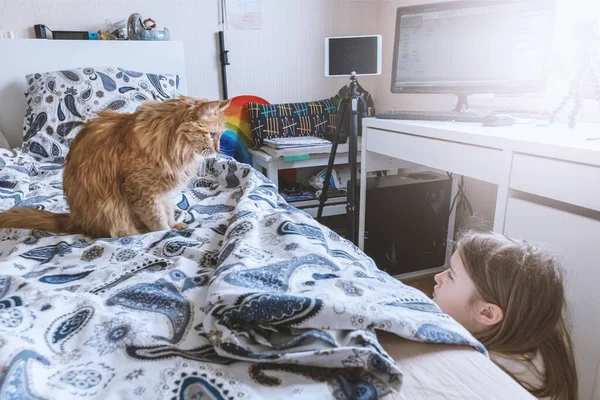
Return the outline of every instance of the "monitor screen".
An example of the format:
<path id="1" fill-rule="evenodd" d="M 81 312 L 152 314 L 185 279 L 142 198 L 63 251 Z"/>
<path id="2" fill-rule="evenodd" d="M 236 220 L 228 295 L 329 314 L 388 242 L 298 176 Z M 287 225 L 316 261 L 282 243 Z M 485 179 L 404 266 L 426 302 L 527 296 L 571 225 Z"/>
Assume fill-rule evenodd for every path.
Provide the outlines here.
<path id="1" fill-rule="evenodd" d="M 545 90 L 545 86 L 555 18 L 556 4 L 554 0 L 527 0 L 523 1 L 465 1 L 398 8 L 397 12 L 392 87 L 392 93 L 443 93 L 462 94 L 485 93 L 513 93 Z"/>
<path id="2" fill-rule="evenodd" d="M 354 71 L 359 75 L 377 75 L 381 74 L 381 35 L 370 35 L 367 36 L 329 37 L 325 39 L 325 76 L 344 76 L 349 75 Z"/>

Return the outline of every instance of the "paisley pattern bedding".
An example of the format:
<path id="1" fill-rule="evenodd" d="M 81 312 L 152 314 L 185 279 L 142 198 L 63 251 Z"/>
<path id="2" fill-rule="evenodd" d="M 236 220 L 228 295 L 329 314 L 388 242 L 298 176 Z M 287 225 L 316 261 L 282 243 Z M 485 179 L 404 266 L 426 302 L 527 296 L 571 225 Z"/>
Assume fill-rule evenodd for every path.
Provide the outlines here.
<path id="1" fill-rule="evenodd" d="M 378 342 L 374 331 L 386 330 L 411 340 L 469 345 L 485 353 L 485 349 L 420 291 L 410 288 L 376 268 L 372 260 L 349 242 L 282 200 L 273 184 L 249 166 L 223 156 L 207 159 L 184 191 L 175 194 L 179 220 L 190 225 L 187 230 L 157 232 L 131 237 L 92 240 L 79 235 L 59 236 L 44 232 L 9 229 L 0 230 L 0 399 L 77 399 L 82 398 L 139 399 L 375 399 L 402 387 L 402 373 Z M 0 150 L 0 210 L 16 206 L 58 211 L 67 210 L 62 188 L 62 164 L 37 161 L 25 152 Z"/>

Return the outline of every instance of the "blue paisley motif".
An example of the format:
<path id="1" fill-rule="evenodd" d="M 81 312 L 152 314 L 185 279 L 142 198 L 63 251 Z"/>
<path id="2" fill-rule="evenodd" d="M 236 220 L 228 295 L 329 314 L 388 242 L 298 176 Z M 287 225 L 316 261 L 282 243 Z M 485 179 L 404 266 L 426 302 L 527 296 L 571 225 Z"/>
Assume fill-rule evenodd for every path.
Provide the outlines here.
<path id="1" fill-rule="evenodd" d="M 192 247 L 198 247 L 199 243 L 195 241 L 191 242 L 178 240 L 172 240 L 165 244 L 163 248 L 163 255 L 170 257 L 180 255 L 185 251 L 185 248 Z"/>
<path id="2" fill-rule="evenodd" d="M 22 305 L 22 301 L 20 297 L 14 296 L 12 296 L 5 299 L 1 300 L 0 301 L 0 310 L 5 309 L 7 309 L 13 307 L 18 307 Z"/>
<path id="3" fill-rule="evenodd" d="M 73 95 L 66 95 L 64 101 L 66 107 L 72 114 L 81 119 L 85 118 L 80 114 L 76 108 L 75 104 L 75 100 Z"/>
<path id="4" fill-rule="evenodd" d="M 0 276 L 0 299 L 4 297 L 8 292 L 10 288 L 11 284 L 11 277 L 9 276 Z"/>
<path id="5" fill-rule="evenodd" d="M 270 293 L 249 293 L 239 297 L 234 305 L 214 309 L 215 316 L 220 323 L 228 327 L 233 328 L 243 326 L 248 327 L 248 324 L 254 324 L 257 326 L 265 324 L 284 327 L 291 327 L 296 326 L 318 314 L 323 309 L 323 301 L 317 298 L 301 297 Z"/>
<path id="6" fill-rule="evenodd" d="M 182 210 L 187 210 L 189 206 L 189 203 L 186 196 L 184 195 L 182 195 L 182 199 L 178 204 L 177 202 L 177 207 Z"/>
<path id="7" fill-rule="evenodd" d="M 429 313 L 439 314 L 443 313 L 437 305 L 432 302 L 430 303 L 422 301 L 418 301 L 417 299 L 407 301 L 398 299 L 391 302 L 381 303 L 382 305 L 396 307 L 402 307 L 407 308 L 412 310 L 421 311 Z"/>
<path id="8" fill-rule="evenodd" d="M 134 87 L 127 86 L 123 86 L 118 89 L 119 93 L 125 93 L 132 90 L 136 90 L 135 89 Z"/>
<path id="9" fill-rule="evenodd" d="M 44 398 L 33 393 L 31 387 L 31 379 L 28 375 L 28 369 L 27 364 L 33 360 L 47 367 L 50 366 L 50 362 L 44 357 L 30 350 L 23 350 L 14 357 L 4 372 L 0 377 L 0 399 L 7 400 L 41 400 Z"/>
<path id="10" fill-rule="evenodd" d="M 98 363 L 90 361 L 84 364 L 72 365 L 67 366 L 66 372 L 64 368 L 60 369 L 48 379 L 49 385 L 57 388 L 62 391 L 66 391 L 73 396 L 89 398 L 94 397 L 101 391 L 107 388 L 115 375 L 114 368 L 110 367 L 103 363 Z M 97 396 L 100 398 L 106 398 L 106 396 Z"/>
<path id="11" fill-rule="evenodd" d="M 181 290 L 182 292 L 186 292 L 188 290 L 200 287 L 207 285 L 209 281 L 209 277 L 206 275 L 200 275 L 202 276 L 190 277 L 185 279 L 182 286 Z"/>
<path id="12" fill-rule="evenodd" d="M 117 86 L 115 82 L 112 78 L 105 74 L 101 72 L 97 72 L 97 73 L 100 77 L 105 90 L 110 91 L 112 91 L 116 90 Z"/>
<path id="13" fill-rule="evenodd" d="M 64 70 L 65 71 L 60 71 L 60 72 L 64 77 L 73 82 L 77 82 L 79 81 L 79 77 L 76 73 L 72 71 Z"/>
<path id="14" fill-rule="evenodd" d="M 118 70 L 132 77 L 139 77 L 143 76 L 143 73 L 135 71 L 128 70 L 120 68 L 118 68 Z"/>
<path id="15" fill-rule="evenodd" d="M 169 96 L 165 93 L 163 89 L 160 81 L 164 79 L 165 79 L 165 77 L 161 75 L 151 74 L 147 74 L 148 79 L 160 95 L 164 98 L 168 98 L 171 96 Z"/>
<path id="16" fill-rule="evenodd" d="M 45 112 L 41 112 L 35 119 L 23 137 L 23 141 L 27 141 L 28 140 L 39 132 L 47 121 L 47 115 Z"/>
<path id="17" fill-rule="evenodd" d="M 446 329 L 440 326 L 435 325 L 431 324 L 422 324 L 418 329 L 415 336 L 418 339 L 428 343 L 436 343 L 459 344 L 469 344 L 469 342 L 466 338 L 459 334 L 455 332 Z"/>
<path id="18" fill-rule="evenodd" d="M 222 394 L 218 388 L 210 383 L 208 378 L 203 378 L 196 376 L 186 376 L 180 383 L 177 396 L 172 398 L 175 400 L 187 400 L 195 398 L 200 399 L 206 398 L 213 400 L 226 400 L 232 398 Z"/>
<path id="19" fill-rule="evenodd" d="M 143 102 L 147 101 L 148 99 L 147 97 L 140 93 L 136 93 L 135 95 L 134 93 L 134 98 L 136 101 Z"/>
<path id="20" fill-rule="evenodd" d="M 295 257 L 290 260 L 282 261 L 273 264 L 258 268 L 230 272 L 226 274 L 224 280 L 228 283 L 237 286 L 253 289 L 277 292 L 286 292 L 290 289 L 289 282 L 294 273 L 301 268 L 321 269 L 321 268 L 333 271 L 339 271 L 339 267 L 325 257 L 315 254 L 310 254 L 302 257 Z M 232 267 L 241 264 L 234 264 Z"/>
<path id="21" fill-rule="evenodd" d="M 133 359 L 145 361 L 160 360 L 164 360 L 174 358 L 182 358 L 195 361 L 215 363 L 227 365 L 233 363 L 234 360 L 217 355 L 213 346 L 209 345 L 188 349 L 182 349 L 175 346 L 165 345 L 152 345 L 148 346 L 126 346 L 126 354 Z"/>
<path id="22" fill-rule="evenodd" d="M 55 158 L 60 156 L 62 152 L 61 151 L 60 147 L 57 144 L 53 143 L 52 142 L 51 149 L 51 155 Z"/>
<path id="23" fill-rule="evenodd" d="M 43 264 L 47 263 L 53 260 L 56 255 L 61 257 L 66 255 L 72 253 L 71 245 L 66 242 L 62 241 L 54 245 L 45 246 L 30 250 L 20 255 L 23 258 L 37 261 Z"/>
<path id="24" fill-rule="evenodd" d="M 45 276 L 39 279 L 40 282 L 51 284 L 62 284 L 67 283 L 85 278 L 88 275 L 94 271 L 85 271 L 80 273 L 74 274 L 61 274 L 55 275 Z"/>
<path id="25" fill-rule="evenodd" d="M 184 229 L 186 230 L 171 230 L 164 234 L 162 238 L 153 243 L 149 246 L 150 249 L 155 247 L 162 242 L 166 240 L 178 237 L 190 238 L 193 234 L 193 230 L 189 229 Z"/>
<path id="26" fill-rule="evenodd" d="M 81 94 L 81 99 L 85 101 L 89 100 L 92 96 L 93 91 L 90 85 L 88 83 L 88 89 L 84 90 Z"/>
<path id="27" fill-rule="evenodd" d="M 301 223 L 297 223 L 290 221 L 285 221 L 278 227 L 277 232 L 281 235 L 298 235 L 303 236 L 309 239 L 318 241 L 320 245 L 326 246 L 326 239 L 320 227 L 316 227 L 311 225 Z"/>
<path id="28" fill-rule="evenodd" d="M 57 134 L 62 137 L 65 137 L 69 135 L 73 129 L 74 129 L 84 124 L 80 121 L 70 121 L 58 125 L 57 130 Z M 62 165 L 61 168 L 62 170 Z"/>
<path id="29" fill-rule="evenodd" d="M 159 336 L 153 336 L 161 340 L 165 340 L 171 343 L 177 343 L 181 340 L 190 321 L 192 312 L 190 302 L 180 294 L 175 286 L 162 278 L 153 283 L 143 283 L 131 286 L 110 297 L 105 303 L 109 306 L 119 305 L 130 309 L 158 313 L 166 316 L 173 326 L 174 334 L 172 338 L 167 338 Z"/>
<path id="30" fill-rule="evenodd" d="M 66 116 L 62 110 L 61 106 L 62 102 L 58 105 L 57 115 L 60 122 L 61 121 L 65 121 L 66 117 Z"/>
<path id="31" fill-rule="evenodd" d="M 115 111 L 119 111 L 120 110 L 127 105 L 126 101 L 122 99 L 116 99 L 104 107 L 104 109 L 110 109 Z"/>
<path id="32" fill-rule="evenodd" d="M 162 271 L 168 267 L 168 263 L 165 261 L 154 261 L 156 262 L 151 262 L 140 267 L 135 270 L 128 272 L 112 281 L 107 282 L 103 282 L 100 287 L 97 287 L 89 292 L 95 294 L 103 293 L 112 288 L 115 287 L 129 279 L 137 275 L 138 273 L 143 271 L 154 272 Z"/>
<path id="33" fill-rule="evenodd" d="M 255 194 L 252 194 L 248 195 L 248 198 L 256 202 L 261 201 L 265 202 L 266 203 L 272 208 L 277 208 L 277 204 L 262 196 Z"/>
<path id="34" fill-rule="evenodd" d="M 61 353 L 63 352 L 62 348 L 67 341 L 83 329 L 91 320 L 94 314 L 94 310 L 92 307 L 86 306 L 78 311 L 61 316 L 51 324 L 46 333 L 46 340 L 50 348 L 57 353 Z"/>
<path id="35" fill-rule="evenodd" d="M 313 273 L 312 276 L 314 280 L 325 280 L 330 279 L 339 278 L 339 276 L 335 274 L 325 274 Z"/>
<path id="36" fill-rule="evenodd" d="M 377 400 L 379 397 L 377 390 L 372 384 L 366 381 L 356 382 L 358 383 L 352 383 L 340 374 L 337 378 L 342 392 L 347 399 L 360 400 Z"/>

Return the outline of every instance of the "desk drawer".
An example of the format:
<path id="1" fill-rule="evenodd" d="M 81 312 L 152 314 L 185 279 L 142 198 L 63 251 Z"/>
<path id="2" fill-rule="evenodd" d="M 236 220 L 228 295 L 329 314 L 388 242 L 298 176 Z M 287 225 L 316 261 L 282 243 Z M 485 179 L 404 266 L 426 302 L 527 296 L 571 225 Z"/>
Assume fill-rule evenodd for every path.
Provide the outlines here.
<path id="1" fill-rule="evenodd" d="M 510 188 L 594 210 L 600 211 L 600 167 L 522 154 L 514 154 L 510 182 Z"/>
<path id="2" fill-rule="evenodd" d="M 497 149 L 407 134 L 376 129 L 368 128 L 367 132 L 366 149 L 373 152 L 395 158 L 447 171 L 497 184 L 500 182 L 502 166 L 502 151 Z"/>

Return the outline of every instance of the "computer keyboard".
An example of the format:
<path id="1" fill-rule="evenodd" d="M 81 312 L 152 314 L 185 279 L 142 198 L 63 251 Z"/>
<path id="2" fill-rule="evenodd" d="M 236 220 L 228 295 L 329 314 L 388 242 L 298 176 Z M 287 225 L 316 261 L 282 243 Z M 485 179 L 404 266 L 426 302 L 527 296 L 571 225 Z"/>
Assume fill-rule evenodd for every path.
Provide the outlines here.
<path id="1" fill-rule="evenodd" d="M 481 123 L 486 115 L 490 113 L 481 113 L 470 111 L 463 112 L 445 111 L 417 111 L 395 110 L 388 110 L 376 114 L 376 118 L 383 119 L 414 120 L 445 121 L 468 122 L 476 122 Z"/>

